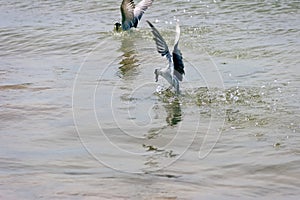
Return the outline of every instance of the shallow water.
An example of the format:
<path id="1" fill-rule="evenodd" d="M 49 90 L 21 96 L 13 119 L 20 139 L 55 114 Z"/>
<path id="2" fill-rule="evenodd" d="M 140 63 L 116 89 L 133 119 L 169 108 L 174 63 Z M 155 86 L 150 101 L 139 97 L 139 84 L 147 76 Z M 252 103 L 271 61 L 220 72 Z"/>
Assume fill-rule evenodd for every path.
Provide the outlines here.
<path id="1" fill-rule="evenodd" d="M 156 1 L 143 17 L 138 29 L 125 33 L 113 33 L 113 25 L 119 18 L 119 2 L 81 1 L 19 1 L 13 0 L 0 3 L 0 95 L 0 199 L 220 199 L 253 199 L 258 197 L 265 199 L 298 199 L 300 182 L 300 145 L 299 130 L 300 119 L 299 98 L 300 73 L 299 1 L 264 1 L 242 2 L 216 1 Z M 186 74 L 181 86 L 181 95 L 176 98 L 163 79 L 156 83 L 153 72 L 156 67 L 165 67 L 166 60 L 158 54 L 149 28 L 145 20 L 152 20 L 172 49 L 175 33 L 175 24 L 178 19 L 181 27 L 180 48 L 184 57 Z M 160 92 L 155 92 L 158 86 L 164 89 Z"/>

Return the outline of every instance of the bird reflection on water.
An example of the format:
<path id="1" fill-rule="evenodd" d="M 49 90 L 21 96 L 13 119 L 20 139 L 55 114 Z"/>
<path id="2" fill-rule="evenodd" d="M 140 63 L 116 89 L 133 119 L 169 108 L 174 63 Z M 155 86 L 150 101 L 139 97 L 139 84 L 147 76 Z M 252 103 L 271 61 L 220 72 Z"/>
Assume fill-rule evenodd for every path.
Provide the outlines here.
<path id="1" fill-rule="evenodd" d="M 133 39 L 128 37 L 126 37 L 122 39 L 121 44 L 119 51 L 123 52 L 121 61 L 119 62 L 120 66 L 119 67 L 122 78 L 123 77 L 133 76 L 138 74 L 137 66 L 138 68 L 139 64 L 138 65 L 139 60 L 137 58 L 137 53 L 136 48 L 135 48 Z"/>
<path id="2" fill-rule="evenodd" d="M 180 103 L 178 99 L 175 99 L 172 103 L 165 105 L 165 107 L 167 114 L 166 121 L 169 126 L 174 126 L 178 124 L 178 123 L 182 121 L 182 116 Z"/>
<path id="3" fill-rule="evenodd" d="M 160 105 L 164 107 L 165 112 L 165 118 L 166 124 L 158 128 L 153 128 L 148 131 L 147 138 L 150 139 L 156 138 L 157 136 L 161 134 L 162 131 L 171 127 L 175 127 L 176 126 L 183 120 L 182 116 L 182 112 L 180 100 L 175 93 L 172 92 L 171 89 L 167 89 L 161 93 L 154 93 L 159 97 L 160 101 Z M 154 111 L 159 117 L 160 119 L 162 113 L 160 112 L 161 110 L 159 105 Z"/>
<path id="4" fill-rule="evenodd" d="M 153 153 L 148 155 L 144 164 L 146 168 L 152 170 L 161 167 L 162 160 L 169 159 L 178 159 L 178 154 L 176 150 L 170 147 L 166 148 L 166 145 L 171 141 L 169 140 L 164 141 L 166 142 L 162 142 L 162 137 L 169 137 L 164 135 L 163 131 L 170 128 L 172 129 L 178 125 L 182 120 L 182 112 L 180 102 L 178 98 L 173 99 L 173 97 L 167 96 L 172 93 L 170 90 L 168 94 L 158 94 L 162 101 L 163 106 L 166 112 L 166 122 L 167 124 L 157 129 L 153 129 L 148 132 L 147 139 L 143 145 L 143 146 L 147 152 L 151 152 Z M 174 178 L 173 175 L 164 174 L 161 176 L 165 176 L 170 178 Z M 168 97 L 167 101 L 163 100 Z M 175 130 L 175 134 L 170 134 L 175 136 L 176 132 Z M 159 176 L 159 174 L 154 174 Z M 175 94 L 172 95 L 175 96 Z M 170 89 L 166 90 L 167 91 Z"/>

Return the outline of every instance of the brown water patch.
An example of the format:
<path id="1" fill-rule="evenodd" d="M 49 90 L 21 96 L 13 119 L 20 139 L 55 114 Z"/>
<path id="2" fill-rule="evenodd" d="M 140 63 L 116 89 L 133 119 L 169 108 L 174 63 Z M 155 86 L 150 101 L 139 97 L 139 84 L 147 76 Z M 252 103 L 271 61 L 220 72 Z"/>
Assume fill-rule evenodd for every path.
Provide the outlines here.
<path id="1" fill-rule="evenodd" d="M 38 91 L 42 90 L 51 89 L 51 87 L 29 87 L 34 84 L 30 83 L 22 83 L 24 84 L 20 84 L 4 85 L 0 85 L 0 90 L 19 90 L 28 89 L 34 91 Z"/>

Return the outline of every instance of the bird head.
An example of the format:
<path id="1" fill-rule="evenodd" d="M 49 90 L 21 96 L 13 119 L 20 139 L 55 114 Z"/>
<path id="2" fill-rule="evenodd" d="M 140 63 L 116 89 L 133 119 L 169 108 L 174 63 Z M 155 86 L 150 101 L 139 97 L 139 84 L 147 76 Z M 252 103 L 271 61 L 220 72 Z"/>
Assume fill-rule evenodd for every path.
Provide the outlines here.
<path id="1" fill-rule="evenodd" d="M 122 30 L 121 27 L 121 23 L 117 22 L 113 25 L 115 25 L 115 30 L 118 32 Z"/>

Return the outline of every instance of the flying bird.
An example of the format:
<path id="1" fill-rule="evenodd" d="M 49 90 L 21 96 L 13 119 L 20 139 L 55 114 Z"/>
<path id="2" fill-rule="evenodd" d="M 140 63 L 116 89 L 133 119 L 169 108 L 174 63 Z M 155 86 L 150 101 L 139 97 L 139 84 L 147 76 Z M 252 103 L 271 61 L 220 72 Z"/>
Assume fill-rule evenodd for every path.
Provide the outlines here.
<path id="1" fill-rule="evenodd" d="M 136 28 L 144 13 L 152 4 L 153 0 L 144 0 L 140 1 L 137 5 L 135 5 L 133 0 L 123 0 L 121 5 L 120 7 L 122 18 L 122 24 L 118 22 L 116 23 L 115 24 L 115 30 L 117 31 L 121 31 L 121 30 L 125 31 L 131 29 L 129 28 L 134 27 Z"/>
<path id="2" fill-rule="evenodd" d="M 175 89 L 176 94 L 180 94 L 179 85 L 179 81 L 182 81 L 183 77 L 184 73 L 185 75 L 183 60 L 181 51 L 178 48 L 179 39 L 180 35 L 180 28 L 178 23 L 177 22 L 176 29 L 175 43 L 174 48 L 172 54 L 171 54 L 167 45 L 165 41 L 161 35 L 151 22 L 147 21 L 152 30 L 152 34 L 154 35 L 154 40 L 156 44 L 158 53 L 159 53 L 163 56 L 167 56 L 166 57 L 169 63 L 167 67 L 154 70 L 156 83 L 158 80 L 159 75 L 165 78 Z"/>

